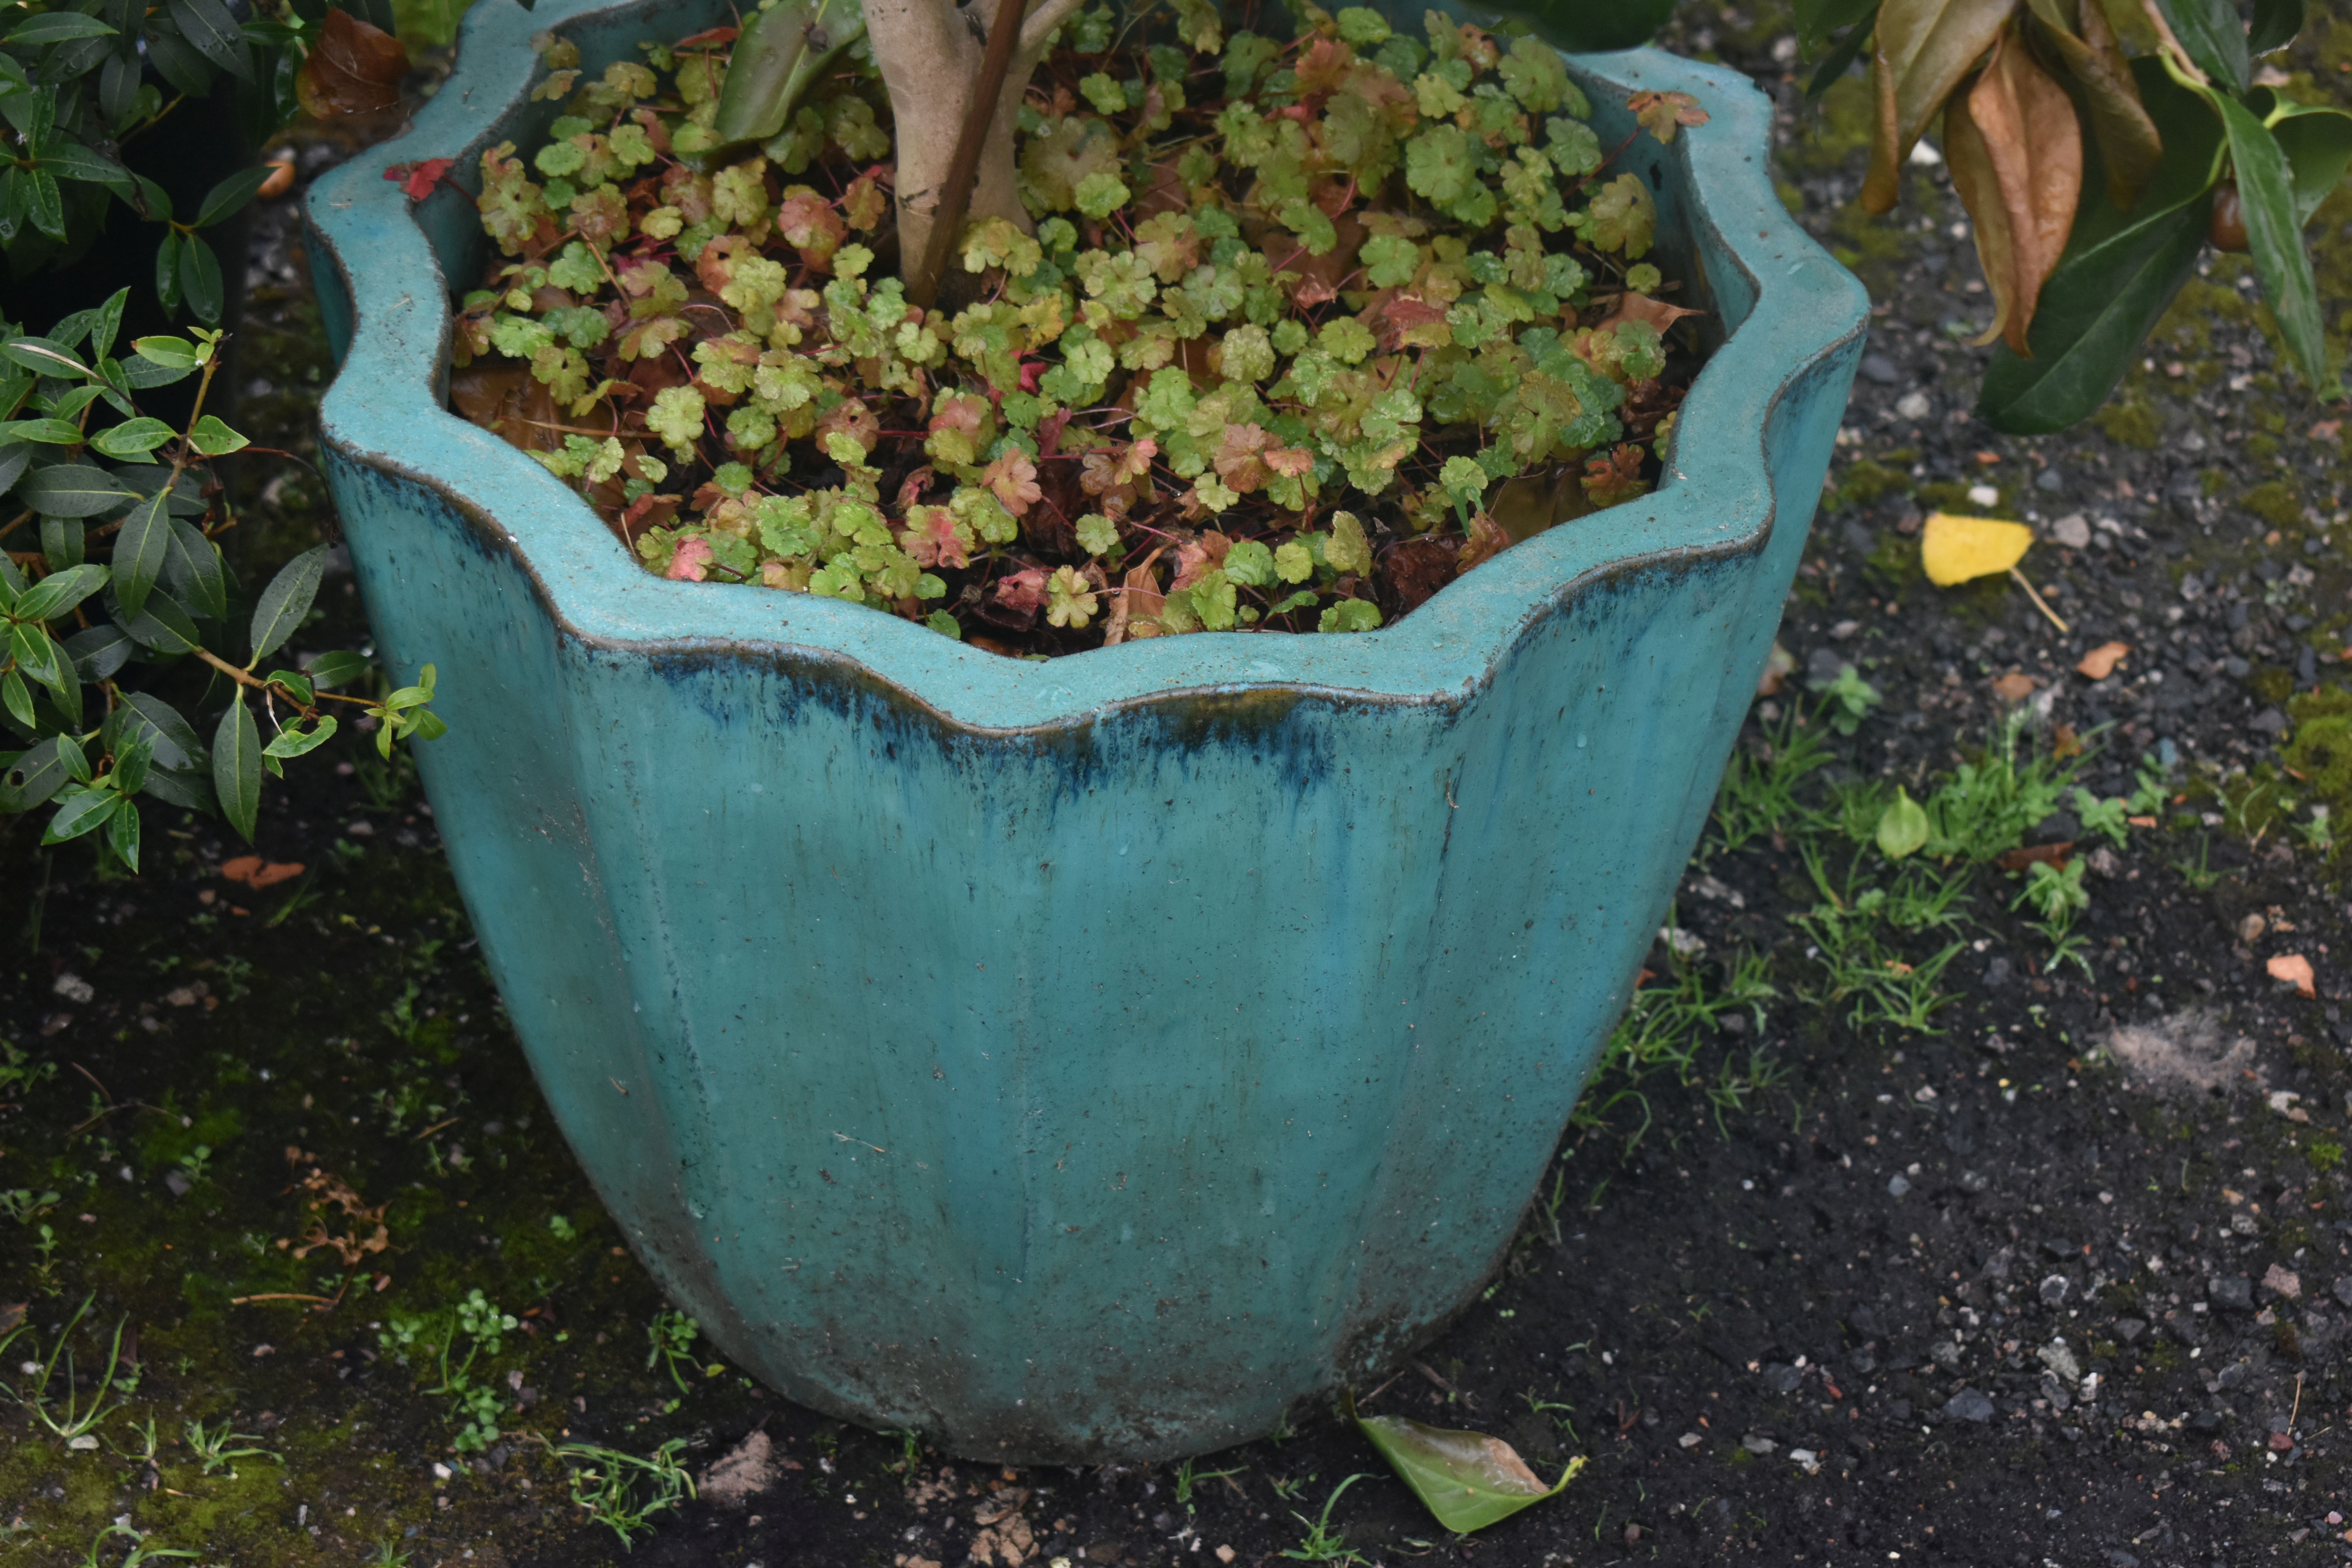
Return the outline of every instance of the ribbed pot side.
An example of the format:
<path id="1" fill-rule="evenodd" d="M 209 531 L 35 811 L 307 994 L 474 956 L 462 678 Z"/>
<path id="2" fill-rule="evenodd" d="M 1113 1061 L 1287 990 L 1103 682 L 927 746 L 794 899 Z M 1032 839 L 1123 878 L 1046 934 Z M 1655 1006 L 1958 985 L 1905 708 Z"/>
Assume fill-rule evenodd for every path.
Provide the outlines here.
<path id="1" fill-rule="evenodd" d="M 552 1111 L 637 1255 L 726 1354 L 795 1401 L 873 1426 L 914 1427 L 950 1452 L 1026 1463 L 1164 1459 L 1260 1436 L 1302 1399 L 1379 1373 L 1469 1299 L 1507 1247 L 1700 830 L 1773 633 L 1830 453 L 1866 315 L 1860 289 L 1787 221 L 1764 170 L 1769 106 L 1738 77 L 1645 52 L 1573 58 L 1607 146 L 1627 135 L 1629 90 L 1693 91 L 1712 121 L 1633 154 L 1662 186 L 1663 262 L 1732 326 L 1690 396 L 1662 491 L 1519 545 L 1391 628 L 1360 637 L 1189 636 L 1025 665 L 852 605 L 754 588 L 663 583 L 641 572 L 580 502 L 522 455 L 442 410 L 449 296 L 482 262 L 470 202 L 446 191 L 414 209 L 380 172 L 388 162 L 453 155 L 469 183 L 481 146 L 531 137 L 555 106 L 530 103 L 530 33 L 555 25 L 602 64 L 720 18 L 718 4 L 542 2 L 473 12 L 458 70 L 407 134 L 320 182 L 309 208 L 326 311 L 345 364 L 322 409 L 329 471 L 380 648 L 403 679 L 434 661 L 450 733 L 417 750 L 420 771 L 485 952 Z"/>

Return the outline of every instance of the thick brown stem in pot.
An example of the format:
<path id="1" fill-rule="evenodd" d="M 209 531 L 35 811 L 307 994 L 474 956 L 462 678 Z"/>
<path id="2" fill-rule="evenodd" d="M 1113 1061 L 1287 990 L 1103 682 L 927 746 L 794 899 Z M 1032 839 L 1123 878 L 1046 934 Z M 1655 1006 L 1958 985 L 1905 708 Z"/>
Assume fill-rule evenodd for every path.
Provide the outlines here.
<path id="1" fill-rule="evenodd" d="M 868 36 L 891 100 L 897 144 L 896 189 L 901 265 L 908 268 L 926 252 L 934 211 L 964 121 L 982 58 L 986 23 L 995 15 L 992 0 L 978 0 L 961 9 L 948 0 L 866 0 Z M 1024 21 L 981 157 L 967 218 L 1004 217 L 1028 231 L 1033 226 L 1017 195 L 1015 131 L 1022 96 L 1055 26 L 1078 7 L 1082 0 L 1038 0 Z"/>

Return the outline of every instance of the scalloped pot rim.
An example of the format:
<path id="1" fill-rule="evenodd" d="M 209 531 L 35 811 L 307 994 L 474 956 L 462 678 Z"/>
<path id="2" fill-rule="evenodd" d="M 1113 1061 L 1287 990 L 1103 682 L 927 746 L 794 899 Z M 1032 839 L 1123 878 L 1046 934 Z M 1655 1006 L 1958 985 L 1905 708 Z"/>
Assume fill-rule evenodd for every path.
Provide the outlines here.
<path id="1" fill-rule="evenodd" d="M 332 171 L 311 190 L 307 213 L 348 291 L 353 323 L 349 353 L 321 406 L 323 440 L 354 463 L 432 488 L 470 517 L 488 545 L 511 550 L 567 636 L 611 653 L 730 655 L 767 662 L 848 666 L 969 731 L 1021 731 L 1088 724 L 1115 710 L 1171 698 L 1274 689 L 1357 702 L 1458 704 L 1489 681 L 1523 636 L 1601 580 L 1633 570 L 1760 549 L 1775 517 L 1766 445 L 1768 417 L 1793 383 L 1851 341 L 1868 319 L 1861 287 L 1792 222 L 1767 173 L 1770 104 L 1739 75 L 1646 49 L 1567 58 L 1579 80 L 1603 103 L 1642 89 L 1693 92 L 1712 114 L 1661 152 L 1689 183 L 1685 214 L 1737 261 L 1755 302 L 1703 367 L 1684 404 L 1665 483 L 1651 495 L 1540 534 L 1480 566 L 1389 627 L 1354 635 L 1196 633 L 1028 662 L 989 653 L 856 604 L 745 585 L 675 583 L 645 573 L 576 494 L 518 449 L 446 409 L 440 395 L 451 334 L 450 291 L 419 216 L 444 226 L 472 220 L 470 195 L 446 186 L 415 208 L 383 169 L 405 161 L 450 156 L 472 185 L 484 147 L 527 137 L 553 107 L 528 101 L 545 71 L 530 45 L 535 32 L 635 15 L 652 32 L 677 26 L 677 0 L 543 0 L 532 13 L 505 0 L 469 11 L 457 69 L 404 133 Z"/>

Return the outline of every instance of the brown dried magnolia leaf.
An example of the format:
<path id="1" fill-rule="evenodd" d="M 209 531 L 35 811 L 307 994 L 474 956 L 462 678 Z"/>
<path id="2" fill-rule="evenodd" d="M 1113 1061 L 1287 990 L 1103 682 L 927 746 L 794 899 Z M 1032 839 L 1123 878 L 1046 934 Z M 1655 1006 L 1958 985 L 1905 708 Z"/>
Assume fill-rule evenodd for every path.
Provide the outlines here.
<path id="1" fill-rule="evenodd" d="M 1985 70 L 1947 113 L 1947 152 L 1957 187 L 1975 223 L 1979 257 L 1996 300 L 1996 319 L 1979 343 L 2000 335 L 2020 357 L 2031 357 L 2027 338 L 2042 288 L 2058 263 L 2072 227 L 2081 191 L 2083 153 L 2080 127 L 2070 98 L 2013 34 L 2004 35 Z M 1959 120 L 1974 133 L 1966 175 L 1952 147 L 1971 138 L 1953 133 Z"/>
<path id="2" fill-rule="evenodd" d="M 2071 7 L 2063 0 L 2030 0 L 2042 37 L 2080 87 L 2104 163 L 2109 201 L 2120 212 L 2128 211 L 2156 168 L 2162 153 L 2161 135 L 2142 101 L 2128 62 L 2097 0 L 2079 5 L 2079 34 L 2066 25 Z"/>
<path id="3" fill-rule="evenodd" d="M 1872 81 L 1876 100 L 1876 122 L 1871 163 L 1860 201 L 1874 215 L 1889 211 L 1898 200 L 1902 163 L 1935 114 L 1991 47 L 2016 6 L 2016 0 L 1885 0 L 1876 21 Z"/>
<path id="4" fill-rule="evenodd" d="M 328 12 L 319 37 L 297 77 L 297 96 L 304 110 L 321 120 L 348 115 L 383 112 L 399 107 L 399 86 L 410 68 L 407 51 L 396 37 L 338 8 Z"/>

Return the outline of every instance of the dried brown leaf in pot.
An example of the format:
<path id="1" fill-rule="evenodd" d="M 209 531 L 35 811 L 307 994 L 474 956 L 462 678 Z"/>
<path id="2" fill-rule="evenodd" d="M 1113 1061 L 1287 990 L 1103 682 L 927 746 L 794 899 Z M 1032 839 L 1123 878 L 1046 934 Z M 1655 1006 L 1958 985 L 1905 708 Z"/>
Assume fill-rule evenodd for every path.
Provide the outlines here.
<path id="1" fill-rule="evenodd" d="M 304 110 L 320 119 L 384 112 L 399 107 L 399 87 L 409 68 L 407 50 L 397 38 L 339 8 L 329 11 L 318 38 L 297 78 L 297 96 Z"/>

